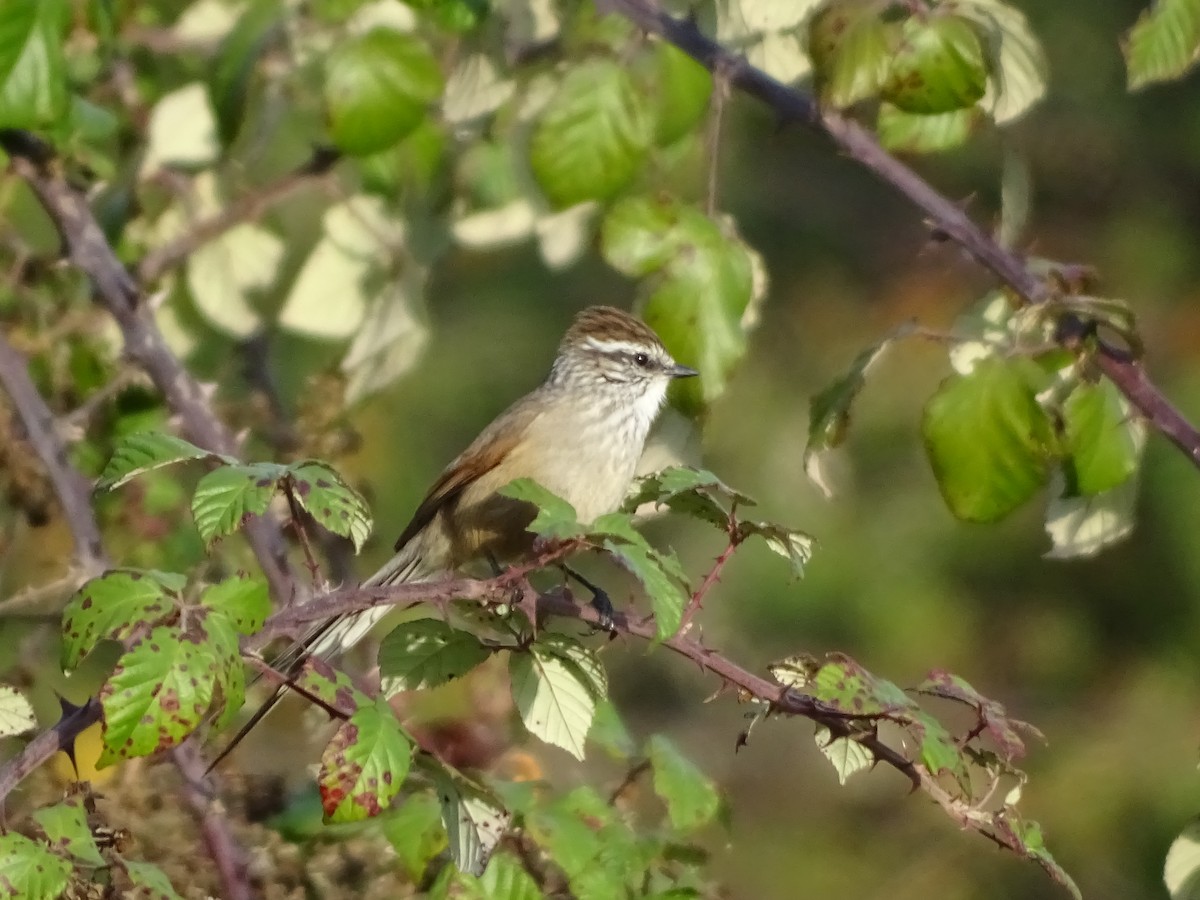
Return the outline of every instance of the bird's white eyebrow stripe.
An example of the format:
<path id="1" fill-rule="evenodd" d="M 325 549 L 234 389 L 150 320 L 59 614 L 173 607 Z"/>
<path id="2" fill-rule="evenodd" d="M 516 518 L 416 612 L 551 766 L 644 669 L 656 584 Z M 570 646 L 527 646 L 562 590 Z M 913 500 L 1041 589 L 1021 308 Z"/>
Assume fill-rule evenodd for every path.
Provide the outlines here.
<path id="1" fill-rule="evenodd" d="M 622 340 L 606 340 L 588 337 L 587 342 L 589 346 L 601 353 L 627 353 L 632 354 L 655 349 L 645 344 Z"/>

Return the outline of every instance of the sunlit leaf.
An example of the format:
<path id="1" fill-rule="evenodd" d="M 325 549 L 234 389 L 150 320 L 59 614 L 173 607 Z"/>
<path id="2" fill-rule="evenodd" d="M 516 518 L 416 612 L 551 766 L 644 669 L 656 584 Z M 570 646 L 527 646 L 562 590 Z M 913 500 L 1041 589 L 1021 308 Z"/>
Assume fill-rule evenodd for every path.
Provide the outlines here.
<path id="1" fill-rule="evenodd" d="M 1193 67 L 1200 53 L 1200 0 L 1153 0 L 1152 6 L 1144 11 L 1128 35 L 1124 48 L 1128 71 L 1128 86 L 1131 91 L 1154 83 L 1178 78 Z"/>
<path id="2" fill-rule="evenodd" d="M 922 428 L 926 449 L 942 495 L 953 514 L 962 520 L 977 522 L 996 522 L 1030 499 L 1047 481 L 1055 449 L 1055 440 L 1049 418 L 1038 402 L 1018 364 L 990 358 L 977 364 L 971 375 L 948 378 L 926 405 Z"/>
<path id="3" fill-rule="evenodd" d="M 379 822 L 380 829 L 394 851 L 402 869 L 415 884 L 422 877 L 431 861 L 446 848 L 447 840 L 441 818 L 439 801 L 429 791 L 421 791 L 406 797 L 403 802 L 394 806 L 390 813 Z"/>
<path id="4" fill-rule="evenodd" d="M 10 737 L 22 734 L 34 728 L 38 723 L 32 707 L 28 700 L 16 688 L 0 683 L 0 738 Z"/>
<path id="5" fill-rule="evenodd" d="M 71 671 L 101 639 L 122 640 L 128 638 L 138 627 L 159 621 L 175 608 L 178 592 L 184 587 L 184 576 L 145 570 L 117 569 L 89 581 L 72 596 L 63 612 L 63 634 L 61 663 L 64 670 Z"/>
<path id="6" fill-rule="evenodd" d="M 459 870 L 477 876 L 482 875 L 496 847 L 508 829 L 512 816 L 490 793 L 442 765 L 431 773 L 442 809 L 442 819 L 446 829 L 451 857 Z"/>
<path id="7" fill-rule="evenodd" d="M 918 692 L 964 703 L 974 708 L 979 716 L 980 724 L 994 742 L 1004 760 L 1010 763 L 1024 756 L 1026 751 L 1022 733 L 1041 738 L 1040 731 L 1026 722 L 1010 717 L 1002 704 L 981 694 L 963 678 L 941 669 L 935 669 L 914 689 Z"/>
<path id="8" fill-rule="evenodd" d="M 91 832 L 81 796 L 74 795 L 55 805 L 41 808 L 33 813 L 33 817 L 52 846 L 60 848 L 82 862 L 100 867 L 106 863 Z"/>
<path id="9" fill-rule="evenodd" d="M 68 885 L 72 872 L 72 867 L 69 861 L 51 852 L 43 845 L 15 832 L 0 835 L 0 895 L 21 900 L 58 900 Z"/>
<path id="10" fill-rule="evenodd" d="M 67 7 L 63 0 L 39 0 L 39 2 L 7 2 L 0 13 L 0 127 L 37 128 L 54 124 L 64 116 L 69 101 L 66 63 L 63 52 Z"/>
<path id="11" fill-rule="evenodd" d="M 818 725 L 815 734 L 815 741 L 822 754 L 830 761 L 834 768 L 840 784 L 845 785 L 850 777 L 873 766 L 876 760 L 870 750 L 848 737 L 833 738 L 828 728 Z"/>
<path id="12" fill-rule="evenodd" d="M 261 628 L 271 610 L 269 591 L 265 580 L 234 576 L 205 589 L 199 600 L 200 604 L 224 614 L 240 634 L 253 634 Z"/>
<path id="13" fill-rule="evenodd" d="M 585 744 L 595 710 L 596 700 L 591 686 L 579 668 L 559 655 L 549 651 L 535 643 L 527 652 L 515 652 L 510 656 L 509 671 L 514 702 L 526 727 L 536 736 L 549 743 L 562 748 L 582 760 L 585 754 Z"/>
<path id="14" fill-rule="evenodd" d="M 1046 57 L 1038 38 L 1030 28 L 1023 12 L 1004 0 L 953 0 L 954 12 L 978 24 L 984 37 L 990 75 L 988 90 L 980 104 L 991 113 L 995 123 L 1003 125 L 1022 116 L 1045 95 L 1048 72 Z"/>
<path id="15" fill-rule="evenodd" d="M 1087 558 L 1096 555 L 1102 550 L 1124 540 L 1132 533 L 1136 523 L 1135 512 L 1138 492 L 1137 479 L 1131 478 L 1112 490 L 1100 494 L 1063 496 L 1061 490 L 1054 490 L 1045 515 L 1045 529 L 1052 543 L 1051 549 L 1044 554 L 1047 559 Z M 1061 477 L 1054 482 L 1061 485 Z"/>
<path id="16" fill-rule="evenodd" d="M 316 521 L 330 532 L 350 539 L 356 550 L 360 550 L 370 533 L 373 522 L 367 503 L 361 495 L 345 482 L 341 475 L 326 464 L 317 460 L 309 460 L 289 465 L 287 475 L 296 500 Z"/>
<path id="17" fill-rule="evenodd" d="M 958 147 L 966 141 L 981 118 L 977 108 L 969 108 L 934 114 L 920 114 L 905 112 L 888 103 L 881 103 L 876 128 L 880 140 L 886 149 L 899 153 L 934 153 Z"/>
<path id="18" fill-rule="evenodd" d="M 1117 487 L 1133 476 L 1137 470 L 1146 435 L 1144 420 L 1135 414 L 1131 405 L 1109 380 L 1104 380 L 1096 384 L 1081 384 L 1072 391 L 1062 408 L 1068 458 L 1064 465 L 1068 468 L 1069 488 L 1082 495 L 1096 495 Z"/>
<path id="19" fill-rule="evenodd" d="M 203 540 L 207 543 L 216 538 L 228 535 L 241 528 L 251 516 L 260 516 L 265 513 L 278 487 L 279 480 L 286 474 L 286 468 L 277 464 L 261 463 L 249 465 L 223 466 L 205 475 L 197 484 L 192 501 L 192 511 L 196 526 Z"/>
<path id="20" fill-rule="evenodd" d="M 883 5 L 877 0 L 831 0 L 808 23 L 808 49 L 816 74 L 816 83 L 822 100 L 836 107 L 846 107 L 873 96 L 879 91 L 887 75 L 897 38 L 895 25 L 883 22 Z"/>
<path id="21" fill-rule="evenodd" d="M 263 320 L 252 304 L 253 293 L 268 289 L 277 277 L 285 252 L 284 240 L 258 224 L 244 223 L 232 228 L 193 251 L 186 262 L 186 282 L 197 309 L 211 325 L 234 338 L 247 338 L 261 328 Z"/>
<path id="22" fill-rule="evenodd" d="M 349 719 L 340 726 L 322 755 L 318 783 L 327 822 L 335 823 L 355 821 L 376 816 L 388 808 L 400 790 L 409 769 L 413 748 L 400 723 L 384 698 L 380 698 L 373 704 L 359 707 Z"/>
<path id="23" fill-rule="evenodd" d="M 482 645 L 473 633 L 453 628 L 443 621 L 430 618 L 403 623 L 391 631 L 381 643 L 378 657 L 382 693 L 389 697 L 398 692 L 432 688 L 462 676 L 490 657 L 491 651 Z"/>
<path id="24" fill-rule="evenodd" d="M 140 474 L 182 461 L 211 458 L 234 463 L 231 457 L 218 456 L 176 436 L 162 432 L 150 431 L 130 434 L 120 438 L 96 485 L 96 490 L 110 490 L 120 486 Z"/>
<path id="25" fill-rule="evenodd" d="M 197 80 L 161 97 L 151 110 L 146 127 L 145 152 L 142 158 L 140 173 L 144 179 L 165 167 L 178 166 L 193 168 L 204 166 L 216 160 L 220 150 L 216 121 L 205 84 Z"/>
<path id="26" fill-rule="evenodd" d="M 1163 878 L 1165 885 L 1172 900 L 1200 900 L 1200 821 L 1192 820 L 1172 843 L 1167 853 L 1164 867 Z"/>
<path id="27" fill-rule="evenodd" d="M 882 97 L 903 112 L 929 115 L 944 113 L 971 107 L 984 96 L 988 75 L 983 46 L 974 25 L 966 19 L 955 15 L 933 13 L 908 17 L 901 26 L 899 42 L 893 50 L 888 66 L 888 76 L 883 86 Z"/>
<path id="28" fill-rule="evenodd" d="M 538 185 L 556 207 L 566 207 L 587 200 L 608 200 L 629 184 L 640 170 L 649 148 L 654 126 L 653 115 L 629 71 L 614 60 L 594 59 L 573 66 L 564 76 L 554 97 L 542 112 L 530 142 L 530 163 Z"/>

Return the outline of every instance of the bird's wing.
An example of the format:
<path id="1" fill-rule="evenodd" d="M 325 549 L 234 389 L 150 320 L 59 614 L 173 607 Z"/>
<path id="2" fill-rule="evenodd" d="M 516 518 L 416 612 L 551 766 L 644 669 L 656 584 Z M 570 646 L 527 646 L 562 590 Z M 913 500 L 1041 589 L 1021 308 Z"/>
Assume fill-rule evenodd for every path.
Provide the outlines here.
<path id="1" fill-rule="evenodd" d="M 496 468 L 528 432 L 529 427 L 539 414 L 539 404 L 531 394 L 515 403 L 485 428 L 466 450 L 450 463 L 431 487 L 397 540 L 394 549 L 398 552 L 425 527 L 429 524 L 441 509 L 452 508 L 467 488 L 485 474 Z"/>

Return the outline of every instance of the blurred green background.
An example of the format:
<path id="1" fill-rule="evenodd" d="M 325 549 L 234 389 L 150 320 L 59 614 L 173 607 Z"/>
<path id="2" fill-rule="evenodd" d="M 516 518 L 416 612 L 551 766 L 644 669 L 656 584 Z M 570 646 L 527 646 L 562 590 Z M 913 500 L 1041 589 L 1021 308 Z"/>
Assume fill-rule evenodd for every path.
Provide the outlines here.
<path id="1" fill-rule="evenodd" d="M 778 124 L 751 100 L 732 100 L 721 151 L 720 201 L 765 260 L 772 282 L 750 352 L 703 425 L 703 464 L 761 502 L 762 514 L 812 532 L 819 547 L 803 581 L 791 582 L 784 562 L 758 545 L 742 549 L 700 614 L 705 641 L 754 671 L 790 653 L 841 651 L 901 685 L 915 684 L 933 667 L 949 668 L 1044 732 L 1047 743 L 1031 742 L 1023 809 L 1045 827 L 1049 848 L 1092 900 L 1162 896 L 1161 868 L 1170 841 L 1199 810 L 1200 640 L 1200 472 L 1161 438 L 1149 441 L 1134 536 L 1095 560 L 1046 561 L 1039 502 L 997 527 L 956 523 L 942 504 L 920 445 L 921 405 L 949 370 L 943 347 L 915 342 L 895 347 L 874 370 L 855 411 L 836 498 L 827 501 L 808 483 L 801 465 L 810 396 L 843 373 L 858 351 L 908 319 L 945 329 L 992 284 L 953 247 L 934 243 L 915 209 L 812 133 Z M 998 222 L 1000 172 L 1008 153 L 1028 165 L 1033 195 L 1023 248 L 1036 255 L 1096 266 L 1104 295 L 1127 299 L 1138 314 L 1151 374 L 1194 423 L 1200 413 L 1200 75 L 1130 96 L 1118 41 L 1146 4 L 1137 0 L 1019 3 L 1043 42 L 1052 67 L 1048 98 L 1004 136 L 980 135 L 966 150 L 914 162 L 920 171 L 984 225 Z M 1064 896 L 1039 869 L 966 834 L 889 769 L 860 774 L 842 788 L 802 720 L 760 722 L 745 749 L 734 751 L 747 709 L 726 694 L 704 705 L 717 683 L 680 659 L 620 642 L 605 649 L 617 702 L 638 738 L 664 730 L 720 782 L 732 807 L 732 830 L 710 834 L 717 873 L 736 897 L 991 898 Z M 548 272 L 530 245 L 482 254 L 457 249 L 437 265 L 428 291 L 431 338 L 415 371 L 351 413 L 362 448 L 338 462 L 372 497 L 378 528 L 358 571 L 380 562 L 430 481 L 494 414 L 541 379 L 572 313 L 590 303 L 632 304 L 635 289 L 591 254 L 566 272 Z M 327 345 L 277 334 L 270 345 L 288 403 L 303 400 L 305 370 L 336 355 Z M 719 534 L 669 521 L 652 525 L 654 539 L 675 545 L 691 572 L 701 573 L 722 547 Z M 213 333 L 190 360 L 202 377 L 221 377 L 231 399 L 240 393 L 229 364 L 231 345 Z M 292 232 L 316 232 L 312 203 L 301 197 L 275 216 Z M 580 776 L 557 751 L 536 750 L 567 782 Z M 256 167 L 277 174 L 283 168 L 265 156 Z M 689 189 L 698 197 L 702 173 L 695 171 Z"/>

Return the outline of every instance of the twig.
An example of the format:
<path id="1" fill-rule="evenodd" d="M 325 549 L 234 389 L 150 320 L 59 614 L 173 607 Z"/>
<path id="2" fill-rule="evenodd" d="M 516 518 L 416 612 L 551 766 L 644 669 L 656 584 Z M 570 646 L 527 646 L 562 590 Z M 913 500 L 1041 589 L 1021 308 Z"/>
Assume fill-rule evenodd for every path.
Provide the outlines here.
<path id="1" fill-rule="evenodd" d="M 0 382 L 8 394 L 21 421 L 30 444 L 42 462 L 62 509 L 74 541 L 76 560 L 85 577 L 99 573 L 106 565 L 100 532 L 90 507 L 91 484 L 69 464 L 66 448 L 56 430 L 54 417 L 29 377 L 26 359 L 0 334 Z"/>
<path id="2" fill-rule="evenodd" d="M 234 841 L 225 812 L 205 771 L 205 766 L 193 739 L 189 738 L 172 751 L 172 759 L 182 777 L 184 796 L 200 823 L 201 831 L 217 869 L 223 897 L 233 900 L 250 900 L 254 895 L 249 879 L 246 852 Z"/>
<path id="3" fill-rule="evenodd" d="M 313 180 L 327 174 L 341 157 L 337 150 L 327 147 L 316 147 L 308 161 L 286 175 L 258 191 L 245 194 L 211 217 L 195 224 L 188 232 L 147 254 L 137 266 L 138 279 L 143 286 L 153 284 L 167 272 L 183 263 L 196 249 L 240 224 L 257 220 L 270 208 L 279 203 Z"/>
<path id="4" fill-rule="evenodd" d="M 908 167 L 884 150 L 869 130 L 832 109 L 823 110 L 811 95 L 786 85 L 751 65 L 742 57 L 704 35 L 694 21 L 675 18 L 659 9 L 654 0 L 595 0 L 602 11 L 616 11 L 647 32 L 663 38 L 713 72 L 722 74 L 733 86 L 769 105 L 783 123 L 799 122 L 828 136 L 841 151 L 881 178 L 926 213 L 933 225 L 1030 303 L 1041 304 L 1053 298 L 1056 289 L 1027 267 L 1023 258 L 1002 247 L 954 204 Z M 1102 371 L 1163 436 L 1172 442 L 1200 468 L 1200 431 L 1191 425 L 1149 378 L 1140 362 L 1124 350 L 1100 342 L 1097 362 Z"/>
<path id="5" fill-rule="evenodd" d="M 628 769 L 621 781 L 612 791 L 609 796 L 609 805 L 613 806 L 621 799 L 625 792 L 631 788 L 643 774 L 649 770 L 651 766 L 649 759 L 641 759 Z"/>
<path id="6" fill-rule="evenodd" d="M 321 582 L 320 573 L 320 565 L 316 560 L 308 537 L 305 525 L 305 514 L 295 495 L 295 481 L 289 477 L 284 480 L 283 487 L 290 511 L 292 528 L 302 548 L 310 578 L 314 587 L 319 586 Z"/>
<path id="7" fill-rule="evenodd" d="M 679 628 L 680 632 L 686 631 L 692 619 L 702 606 L 703 599 L 720 578 L 724 568 L 727 564 L 743 541 L 731 512 L 730 532 L 729 541 L 725 549 L 716 559 L 700 585 L 692 595 L 684 611 Z"/>
<path id="8" fill-rule="evenodd" d="M 26 180 L 54 224 L 63 243 L 65 253 L 90 281 L 98 300 L 116 320 L 123 334 L 126 352 L 147 373 L 174 413 L 178 415 L 188 437 L 203 448 L 219 453 L 234 454 L 237 448 L 234 437 L 212 411 L 205 391 L 173 354 L 153 319 L 139 304 L 140 289 L 110 247 L 82 192 L 71 186 L 57 169 L 53 149 L 32 134 L 16 129 L 0 129 L 0 148 L 9 153 L 11 169 Z M 245 525 L 246 536 L 278 601 L 290 601 L 294 586 L 287 561 L 285 544 L 276 521 L 258 517 Z"/>

